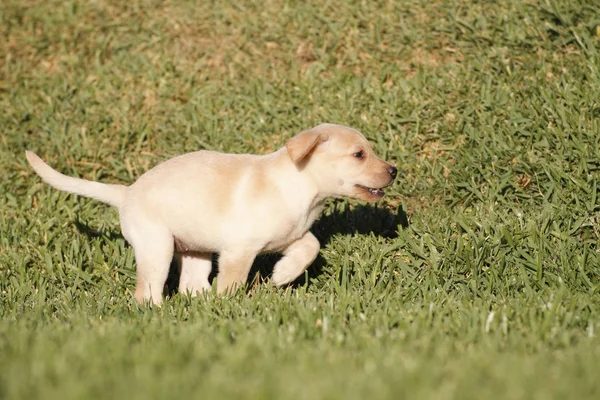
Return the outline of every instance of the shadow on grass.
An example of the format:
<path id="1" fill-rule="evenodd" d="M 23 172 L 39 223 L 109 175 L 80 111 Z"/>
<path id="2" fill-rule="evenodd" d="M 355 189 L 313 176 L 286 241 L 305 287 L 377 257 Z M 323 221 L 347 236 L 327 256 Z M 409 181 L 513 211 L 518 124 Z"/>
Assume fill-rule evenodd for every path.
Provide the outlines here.
<path id="1" fill-rule="evenodd" d="M 109 240 L 124 239 L 120 231 L 112 230 L 113 229 L 107 230 L 97 230 L 91 227 L 84 222 L 81 221 L 78 216 L 77 216 L 73 223 L 79 232 L 91 238 L 95 238 L 104 237 Z"/>
<path id="2" fill-rule="evenodd" d="M 396 213 L 388 209 L 374 205 L 361 205 L 353 207 L 338 207 L 342 202 L 334 202 L 330 207 L 329 212 L 325 212 L 314 224 L 310 231 L 318 238 L 322 248 L 326 246 L 335 235 L 357 235 L 372 234 L 386 238 L 397 238 L 399 227 L 406 228 L 409 224 L 407 214 L 399 207 Z M 255 282 L 268 278 L 272 273 L 274 264 L 282 257 L 278 254 L 270 254 L 257 257 L 248 278 L 249 288 L 253 287 Z M 77 218 L 74 223 L 80 232 L 91 237 L 105 237 L 111 240 L 124 237 L 117 231 L 98 231 L 91 228 Z M 171 263 L 164 294 L 170 296 L 177 294 L 178 288 L 180 271 L 177 263 L 174 259 Z M 320 275 L 325 264 L 325 260 L 319 255 L 308 269 L 308 281 Z M 213 255 L 213 267 L 209 280 L 212 282 L 216 275 L 218 268 L 218 255 Z M 294 288 L 306 284 L 306 275 L 304 274 L 291 284 Z"/>

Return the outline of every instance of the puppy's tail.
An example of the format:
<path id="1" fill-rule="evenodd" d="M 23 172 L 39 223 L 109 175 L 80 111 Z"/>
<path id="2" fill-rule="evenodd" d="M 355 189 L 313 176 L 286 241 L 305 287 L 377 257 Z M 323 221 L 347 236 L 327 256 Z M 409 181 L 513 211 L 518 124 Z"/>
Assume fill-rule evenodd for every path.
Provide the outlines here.
<path id="1" fill-rule="evenodd" d="M 118 207 L 124 202 L 126 191 L 126 186 L 122 185 L 106 184 L 86 180 L 67 176 L 58 172 L 45 163 L 41 158 L 31 151 L 26 151 L 26 156 L 28 161 L 35 171 L 45 182 L 58 189 L 64 191 L 92 198 L 111 205 Z"/>

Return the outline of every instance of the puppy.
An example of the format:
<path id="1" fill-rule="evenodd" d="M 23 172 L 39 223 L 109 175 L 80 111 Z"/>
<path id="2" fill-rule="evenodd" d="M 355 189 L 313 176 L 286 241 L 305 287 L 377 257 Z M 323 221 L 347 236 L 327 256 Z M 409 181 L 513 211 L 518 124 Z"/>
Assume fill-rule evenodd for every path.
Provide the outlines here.
<path id="1" fill-rule="evenodd" d="M 149 170 L 130 186 L 100 183 L 66 176 L 54 170 L 34 153 L 26 150 L 27 160 L 39 176 L 46 182 L 57 189 L 92 198 L 117 207 L 123 234 L 134 250 L 137 267 L 137 281 L 135 297 L 138 302 L 161 303 L 164 285 L 174 255 L 180 258 L 181 275 L 179 291 L 195 294 L 211 288 L 209 281 L 212 253 L 219 253 L 219 271 L 217 277 L 217 293 L 229 291 L 245 283 L 254 260 L 258 254 L 276 252 L 284 255 L 275 265 L 272 279 L 275 285 L 283 285 L 291 282 L 301 275 L 317 256 L 321 244 L 308 230 L 320 213 L 327 198 L 347 197 L 375 203 L 384 196 L 383 188 L 389 186 L 396 178 L 397 168 L 376 156 L 363 135 L 352 128 L 330 124 L 323 124 L 290 138 L 280 150 L 266 155 L 242 155 L 200 151 L 177 156 Z"/>

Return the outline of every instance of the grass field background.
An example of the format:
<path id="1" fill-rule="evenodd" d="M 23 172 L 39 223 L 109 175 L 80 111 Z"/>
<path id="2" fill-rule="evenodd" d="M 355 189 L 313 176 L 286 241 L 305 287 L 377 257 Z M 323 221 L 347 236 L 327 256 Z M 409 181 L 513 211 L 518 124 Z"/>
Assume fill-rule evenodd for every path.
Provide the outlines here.
<path id="1" fill-rule="evenodd" d="M 595 0 L 403 1 L 126 1 L 0 1 L 0 398 L 62 398 L 283 398 L 591 399 L 600 397 L 600 317 L 600 6 Z M 354 126 L 370 138 L 377 153 L 401 167 L 399 178 L 378 206 L 332 200 L 313 230 L 323 244 L 320 256 L 307 275 L 291 288 L 277 290 L 267 285 L 273 258 L 260 259 L 250 289 L 230 297 L 189 298 L 174 293 L 161 309 L 137 308 L 131 295 L 135 273 L 133 254 L 120 233 L 116 211 L 102 204 L 56 191 L 41 182 L 25 162 L 24 149 L 33 150 L 62 172 L 105 182 L 131 183 L 147 169 L 175 155 L 200 149 L 260 153 L 276 150 L 291 136 L 324 121 Z"/>

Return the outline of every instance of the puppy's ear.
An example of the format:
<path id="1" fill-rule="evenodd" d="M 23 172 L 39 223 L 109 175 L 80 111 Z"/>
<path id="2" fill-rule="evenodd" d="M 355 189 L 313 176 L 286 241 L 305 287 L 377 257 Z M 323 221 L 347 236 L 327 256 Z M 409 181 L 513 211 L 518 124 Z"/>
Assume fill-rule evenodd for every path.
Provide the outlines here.
<path id="1" fill-rule="evenodd" d="M 304 131 L 286 141 L 285 146 L 291 158 L 295 164 L 299 163 L 319 144 L 328 140 L 329 136 L 314 129 Z"/>

